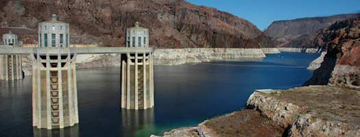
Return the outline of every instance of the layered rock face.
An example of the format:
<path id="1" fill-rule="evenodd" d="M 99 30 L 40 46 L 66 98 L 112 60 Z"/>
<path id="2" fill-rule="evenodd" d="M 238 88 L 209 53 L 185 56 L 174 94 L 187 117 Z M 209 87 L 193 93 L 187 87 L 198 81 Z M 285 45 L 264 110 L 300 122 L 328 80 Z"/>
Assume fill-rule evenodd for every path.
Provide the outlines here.
<path id="1" fill-rule="evenodd" d="M 96 44 L 102 46 L 123 46 L 125 43 L 125 29 L 134 25 L 136 21 L 139 21 L 141 26 L 149 28 L 151 33 L 150 43 L 155 47 L 162 48 L 192 48 L 196 47 L 207 48 L 213 47 L 221 48 L 240 47 L 244 48 L 253 47 L 271 47 L 272 43 L 271 39 L 263 34 L 257 27 L 248 21 L 225 12 L 219 11 L 213 8 L 196 6 L 183 0 L 118 0 L 114 1 L 110 0 L 57 0 L 53 1 L 41 0 L 22 0 L 19 2 L 7 0 L 3 0 L 0 6 L 0 20 L 1 24 L 8 24 L 8 26 L 24 26 L 28 28 L 37 29 L 37 23 L 48 19 L 52 13 L 56 13 L 60 20 L 70 23 L 72 37 L 71 38 L 72 43 L 79 44 Z"/>
<path id="2" fill-rule="evenodd" d="M 311 79 L 304 84 L 307 85 L 325 85 L 329 84 L 333 85 L 344 86 L 355 88 L 360 88 L 360 18 L 355 19 L 351 19 L 335 23 L 327 29 L 323 30 L 319 35 L 323 36 L 324 45 L 322 46 L 327 47 L 327 53 L 322 64 L 320 68 L 315 71 Z"/>
<path id="3" fill-rule="evenodd" d="M 299 19 L 283 21 L 276 21 L 271 24 L 265 31 L 266 36 L 267 35 L 280 42 L 278 44 L 281 46 L 286 45 L 286 47 L 290 46 L 291 47 L 299 47 L 298 45 L 302 45 L 309 46 L 306 44 L 311 44 L 315 39 L 313 38 L 317 35 L 316 34 L 312 34 L 310 33 L 315 33 L 320 30 L 329 27 L 329 26 L 337 21 L 353 18 L 360 17 L 360 14 L 345 14 L 343 15 L 338 15 L 326 17 L 325 17 L 303 18 Z M 307 35 L 307 34 L 311 34 L 311 35 L 305 37 L 305 36 L 298 38 L 303 35 Z M 293 41 L 292 40 L 296 39 L 299 38 L 298 40 L 291 42 Z M 292 42 L 291 44 L 287 43 Z"/>

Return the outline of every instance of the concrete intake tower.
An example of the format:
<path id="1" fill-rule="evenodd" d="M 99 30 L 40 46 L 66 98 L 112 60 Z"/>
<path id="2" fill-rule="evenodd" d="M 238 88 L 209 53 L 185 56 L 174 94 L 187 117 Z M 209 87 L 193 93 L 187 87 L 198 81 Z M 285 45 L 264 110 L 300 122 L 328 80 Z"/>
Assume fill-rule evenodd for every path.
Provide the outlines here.
<path id="1" fill-rule="evenodd" d="M 38 45 L 41 49 L 35 49 L 32 57 L 33 59 L 33 80 L 32 98 L 33 126 L 38 128 L 55 129 L 72 126 L 79 123 L 78 112 L 77 90 L 76 79 L 76 52 L 69 49 L 70 42 L 69 35 L 69 24 L 57 20 L 57 17 L 54 13 L 51 20 L 49 21 L 39 23 L 38 33 L 39 41 Z M 56 53 L 46 51 L 55 48 L 60 50 Z"/>
<path id="2" fill-rule="evenodd" d="M 20 55 L 0 55 L 0 80 L 4 80 L 11 81 L 23 79 L 22 66 L 22 56 Z M 22 47 L 22 45 L 18 40 L 18 36 L 10 31 L 9 32 L 9 33 L 3 35 L 3 45 L 0 45 L 2 47 Z"/>
<path id="3" fill-rule="evenodd" d="M 134 110 L 142 109 L 146 109 L 154 107 L 154 79 L 153 56 L 153 52 L 138 52 L 134 54 L 129 53 L 122 55 L 121 70 L 122 75 L 121 103 L 121 107 L 127 109 L 136 109 Z M 138 22 L 136 22 L 135 26 L 127 29 L 126 34 L 126 47 L 140 49 L 149 47 L 149 30 L 145 28 L 140 27 Z"/>

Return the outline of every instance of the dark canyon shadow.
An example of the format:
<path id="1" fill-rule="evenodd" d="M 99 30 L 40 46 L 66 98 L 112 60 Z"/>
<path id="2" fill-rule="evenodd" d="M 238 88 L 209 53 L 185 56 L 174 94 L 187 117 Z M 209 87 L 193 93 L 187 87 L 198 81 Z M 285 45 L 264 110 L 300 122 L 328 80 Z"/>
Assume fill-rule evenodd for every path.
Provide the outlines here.
<path id="1" fill-rule="evenodd" d="M 313 72 L 313 76 L 307 81 L 303 84 L 303 86 L 316 85 L 326 85 L 328 84 L 331 77 L 332 72 L 334 69 L 336 65 L 337 59 L 337 54 L 341 51 L 337 50 L 333 50 L 331 51 L 327 51 L 329 52 L 325 55 L 324 60 L 321 64 L 321 67 L 316 70 Z"/>

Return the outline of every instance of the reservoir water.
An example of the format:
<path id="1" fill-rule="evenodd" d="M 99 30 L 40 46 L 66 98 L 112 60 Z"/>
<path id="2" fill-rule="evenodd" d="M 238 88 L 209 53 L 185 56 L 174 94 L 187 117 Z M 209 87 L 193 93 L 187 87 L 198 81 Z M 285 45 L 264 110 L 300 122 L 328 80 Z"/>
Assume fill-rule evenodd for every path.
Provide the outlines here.
<path id="1" fill-rule="evenodd" d="M 255 89 L 285 89 L 300 86 L 311 77 L 312 72 L 306 69 L 310 62 L 319 56 L 315 54 L 293 53 L 280 53 L 282 54 L 269 55 L 261 62 L 215 62 L 192 65 L 168 66 L 155 66 L 155 109 L 135 111 L 123 110 L 120 107 L 120 68 L 106 68 L 86 70 L 77 70 L 77 79 L 79 103 L 79 114 L 80 122 L 77 126 L 60 130 L 49 131 L 33 129 L 32 125 L 31 106 L 31 76 L 21 81 L 12 82 L 0 81 L 0 137 L 17 136 L 22 137 L 33 136 L 37 137 L 44 136 L 61 137 L 76 136 L 87 137 L 110 137 L 121 136 L 125 137 L 140 136 L 149 136 L 153 134 L 159 135 L 163 132 L 174 128 L 186 126 L 195 126 L 199 123 L 207 119 L 235 111 L 241 110 L 249 97 Z"/>

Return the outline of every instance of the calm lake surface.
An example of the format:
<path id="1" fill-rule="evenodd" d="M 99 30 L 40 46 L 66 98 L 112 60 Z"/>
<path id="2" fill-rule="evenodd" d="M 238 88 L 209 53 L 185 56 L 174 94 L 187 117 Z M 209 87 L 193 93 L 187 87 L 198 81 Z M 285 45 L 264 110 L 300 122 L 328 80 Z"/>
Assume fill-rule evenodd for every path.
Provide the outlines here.
<path id="1" fill-rule="evenodd" d="M 12 82 L 0 81 L 0 137 L 15 136 L 23 137 L 32 136 L 51 136 L 55 137 L 62 136 L 66 137 L 70 136 L 93 137 L 104 137 L 121 136 L 125 137 L 140 136 L 149 136 L 154 133 L 159 135 L 163 132 L 174 128 L 186 126 L 194 126 L 207 119 L 242 109 L 249 97 L 255 89 L 286 89 L 302 85 L 305 81 L 311 77 L 312 72 L 306 69 L 310 62 L 319 56 L 315 54 L 293 53 L 283 53 L 274 55 L 268 55 L 263 62 L 215 62 L 192 65 L 170 66 L 155 66 L 155 109 L 135 111 L 122 110 L 120 104 L 120 68 L 108 68 L 77 71 L 77 79 L 79 103 L 79 112 L 80 122 L 77 126 L 60 130 L 50 131 L 33 129 L 32 125 L 31 106 L 31 77 L 28 77 L 21 81 Z"/>

